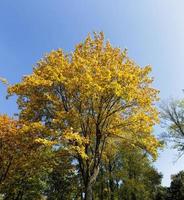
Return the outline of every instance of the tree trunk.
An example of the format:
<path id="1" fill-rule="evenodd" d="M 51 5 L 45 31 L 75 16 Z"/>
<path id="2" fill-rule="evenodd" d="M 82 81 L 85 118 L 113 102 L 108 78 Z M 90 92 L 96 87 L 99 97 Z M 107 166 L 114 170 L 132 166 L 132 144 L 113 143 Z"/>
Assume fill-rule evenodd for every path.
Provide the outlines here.
<path id="1" fill-rule="evenodd" d="M 84 183 L 85 191 L 85 196 L 84 200 L 93 200 L 93 187 L 96 181 L 96 179 L 99 173 L 99 166 L 98 166 L 93 170 L 93 174 L 89 177 L 88 177 Z"/>
<path id="2" fill-rule="evenodd" d="M 88 200 L 93 200 L 93 195 L 92 186 L 93 185 L 89 184 L 85 186 L 85 198 L 83 199 Z"/>
<path id="3" fill-rule="evenodd" d="M 110 200 L 114 200 L 114 182 L 112 173 L 113 169 L 111 168 L 113 168 L 111 163 L 110 160 L 108 165 L 109 173 L 109 181 L 110 195 Z"/>
<path id="4" fill-rule="evenodd" d="M 100 200 L 104 200 L 104 185 L 102 181 L 100 191 Z"/>
<path id="5" fill-rule="evenodd" d="M 110 194 L 110 200 L 114 200 L 114 183 L 112 179 L 109 180 Z"/>

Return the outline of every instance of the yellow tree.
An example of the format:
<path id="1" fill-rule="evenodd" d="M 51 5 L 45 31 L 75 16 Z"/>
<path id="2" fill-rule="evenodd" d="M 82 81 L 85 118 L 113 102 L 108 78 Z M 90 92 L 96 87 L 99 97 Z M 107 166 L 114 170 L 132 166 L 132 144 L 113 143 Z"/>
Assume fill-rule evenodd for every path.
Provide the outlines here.
<path id="1" fill-rule="evenodd" d="M 16 180 L 18 182 L 25 182 L 30 178 L 31 178 L 36 174 L 40 173 L 41 169 L 46 168 L 47 164 L 43 162 L 48 162 L 48 158 L 49 156 L 44 153 L 42 146 L 35 140 L 38 135 L 38 130 L 42 130 L 40 123 L 32 123 L 31 127 L 27 125 L 21 121 L 16 120 L 11 118 L 6 115 L 0 115 L 0 193 L 3 193 L 6 197 L 6 191 L 9 187 L 12 182 Z M 15 194 L 14 195 L 18 196 L 25 193 L 25 188 L 19 185 L 18 191 L 15 190 L 16 186 L 15 184 L 15 188 L 11 187 Z M 42 165 L 39 164 L 42 163 Z"/>
<path id="2" fill-rule="evenodd" d="M 15 151 L 19 149 L 16 147 L 20 145 L 19 144 L 17 140 L 17 127 L 18 125 L 16 121 L 12 119 L 5 115 L 1 115 L 3 116 L 0 116 L 0 186 L 8 176 L 9 172 L 14 161 L 14 157 L 16 160 L 16 155 Z"/>
<path id="3" fill-rule="evenodd" d="M 137 145 L 143 148 L 155 157 L 157 153 L 157 148 L 160 144 L 152 134 L 153 125 L 158 122 L 157 111 L 154 106 L 154 102 L 158 99 L 157 96 L 158 91 L 151 87 L 152 79 L 148 76 L 151 70 L 150 66 L 142 68 L 128 58 L 126 51 L 122 51 L 118 48 L 113 48 L 109 42 L 104 43 L 104 37 L 103 33 L 98 34 L 94 33 L 94 38 L 88 36 L 83 43 L 78 44 L 72 54 L 66 54 L 61 50 L 53 51 L 38 62 L 34 69 L 32 74 L 24 77 L 22 82 L 9 87 L 9 94 L 18 94 L 18 104 L 21 111 L 20 118 L 30 123 L 40 122 L 49 130 L 46 137 L 42 137 L 37 141 L 47 145 L 51 145 L 55 142 L 62 149 L 69 152 L 75 158 L 79 165 L 80 172 L 83 180 L 85 199 L 92 200 L 92 188 L 95 183 L 106 144 L 111 141 L 115 141 L 114 149 L 118 144 L 117 139 L 122 140 L 128 144 L 133 146 Z"/>

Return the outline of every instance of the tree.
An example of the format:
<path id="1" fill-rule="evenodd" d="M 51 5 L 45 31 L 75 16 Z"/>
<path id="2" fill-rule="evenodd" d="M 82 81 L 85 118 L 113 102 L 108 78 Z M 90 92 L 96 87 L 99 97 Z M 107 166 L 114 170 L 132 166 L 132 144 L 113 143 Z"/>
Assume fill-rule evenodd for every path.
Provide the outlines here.
<path id="1" fill-rule="evenodd" d="M 85 196 L 85 200 L 92 200 L 92 189 L 96 181 L 98 175 L 104 149 L 108 141 L 116 139 L 122 140 L 129 145 L 139 146 L 147 151 L 155 157 L 157 154 L 157 149 L 160 145 L 156 138 L 151 134 L 152 128 L 158 121 L 157 111 L 153 103 L 158 99 L 157 96 L 158 91 L 151 87 L 152 79 L 148 75 L 151 70 L 149 66 L 142 68 L 136 64 L 127 56 L 126 51 L 122 51 L 118 48 L 113 48 L 108 41 L 105 45 L 104 42 L 104 35 L 102 33 L 94 35 L 94 40 L 89 35 L 84 42 L 77 45 L 72 54 L 64 54 L 62 50 L 53 51 L 40 61 L 34 69 L 32 74 L 24 77 L 22 82 L 9 87 L 9 94 L 18 94 L 18 103 L 20 110 L 20 119 L 23 119 L 29 123 L 40 122 L 49 131 L 44 136 L 40 135 L 40 143 L 47 145 L 55 145 L 62 150 L 68 151 L 79 165 L 79 172 L 82 177 Z"/>
<path id="2" fill-rule="evenodd" d="M 47 197 L 48 200 L 62 200 L 69 199 L 78 200 L 81 195 L 81 190 L 79 177 L 77 173 L 76 174 L 76 170 L 72 164 L 72 160 L 70 156 L 66 157 L 67 156 L 61 156 L 63 157 L 58 156 L 57 159 L 55 157 L 56 164 L 55 164 L 50 172 L 49 174 L 48 172 L 47 187 L 45 193 Z"/>
<path id="3" fill-rule="evenodd" d="M 41 175 L 45 173 L 47 168 L 45 167 L 49 165 L 48 159 L 50 150 L 46 151 L 46 148 L 44 148 L 36 141 L 37 137 L 36 132 L 38 135 L 37 127 L 40 131 L 41 126 L 39 124 L 35 123 L 28 127 L 23 121 L 19 121 L 11 118 L 6 115 L 1 115 L 0 118 L 0 193 L 3 194 L 5 200 L 8 199 L 13 199 L 20 200 L 29 199 L 34 196 L 40 197 L 41 200 L 41 190 L 42 186 Z"/>
<path id="4" fill-rule="evenodd" d="M 182 171 L 177 174 L 172 176 L 172 179 L 171 184 L 169 190 L 168 200 L 180 200 L 184 199 L 184 172 Z"/>
<path id="5" fill-rule="evenodd" d="M 146 200 L 150 200 L 155 199 L 155 194 L 157 190 L 158 187 L 160 186 L 161 182 L 162 175 L 156 171 L 152 165 L 152 162 L 151 162 L 146 154 L 138 149 L 135 152 L 135 149 L 131 149 L 128 151 L 123 151 L 121 152 L 122 160 L 122 169 L 120 173 L 121 181 L 122 179 L 122 184 L 120 190 L 121 198 L 119 199 L 131 200 L 135 200 L 133 199 L 139 200 L 143 199 Z"/>
<path id="6" fill-rule="evenodd" d="M 6 115 L 1 115 L 0 118 L 0 186 L 8 177 L 13 164 L 14 166 L 17 164 L 16 160 L 18 159 L 19 155 L 20 146 L 20 142 L 18 132 L 18 122 L 10 118 Z"/>
<path id="7" fill-rule="evenodd" d="M 158 198 L 158 194 L 161 194 L 161 181 L 162 175 L 156 171 L 156 170 L 153 166 L 153 162 L 145 152 L 138 148 L 129 148 L 123 149 L 122 146 L 119 146 L 119 151 L 113 156 L 109 156 L 103 162 L 101 166 L 99 175 L 97 179 L 96 185 L 94 189 L 95 193 L 95 200 L 134 200 L 132 199 L 140 200 L 144 199 L 145 200 L 155 200 Z"/>
<path id="8" fill-rule="evenodd" d="M 168 190 L 170 190 L 166 187 L 160 186 L 157 188 L 157 190 L 155 194 L 155 200 L 168 200 Z"/>
<path id="9" fill-rule="evenodd" d="M 166 102 L 164 103 L 160 106 L 161 110 L 161 117 L 163 122 L 164 128 L 165 126 L 167 128 L 167 132 L 163 134 L 163 137 L 168 141 L 173 143 L 174 144 L 174 148 L 178 149 L 178 151 L 182 154 L 179 156 L 183 155 L 184 151 L 183 152 L 184 148 L 184 101 L 182 100 L 170 100 L 170 101 L 166 103 Z"/>

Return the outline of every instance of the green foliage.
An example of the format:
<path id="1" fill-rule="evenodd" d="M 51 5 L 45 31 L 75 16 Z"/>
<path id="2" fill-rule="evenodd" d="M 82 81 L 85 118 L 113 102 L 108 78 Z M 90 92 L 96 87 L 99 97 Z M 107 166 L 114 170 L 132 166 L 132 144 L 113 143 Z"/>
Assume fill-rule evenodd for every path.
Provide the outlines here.
<path id="1" fill-rule="evenodd" d="M 71 160 L 65 159 L 60 159 L 57 163 L 57 165 L 53 167 L 52 171 L 48 174 L 47 185 L 46 192 L 45 190 L 45 195 L 46 195 L 48 200 L 59 200 L 72 199 L 76 199 L 80 194 L 81 189 L 78 184 L 78 174 L 76 173 L 74 168 L 71 163 Z"/>
<path id="2" fill-rule="evenodd" d="M 184 198 L 184 171 L 182 171 L 177 174 L 172 176 L 171 187 L 170 185 L 169 194 L 169 198 L 167 199 L 178 200 L 183 200 Z"/>
<path id="3" fill-rule="evenodd" d="M 155 200 L 168 200 L 168 188 L 161 186 L 159 186 L 155 192 Z"/>
<path id="4" fill-rule="evenodd" d="M 139 200 L 151 200 L 155 199 L 156 192 L 160 186 L 162 176 L 156 171 L 152 165 L 151 161 L 143 151 L 137 148 L 136 149 L 132 148 L 133 149 L 121 149 L 113 158 L 109 157 L 109 158 L 101 167 L 100 173 L 98 178 L 95 189 L 96 199 L 113 200 L 130 200 L 134 199 Z"/>

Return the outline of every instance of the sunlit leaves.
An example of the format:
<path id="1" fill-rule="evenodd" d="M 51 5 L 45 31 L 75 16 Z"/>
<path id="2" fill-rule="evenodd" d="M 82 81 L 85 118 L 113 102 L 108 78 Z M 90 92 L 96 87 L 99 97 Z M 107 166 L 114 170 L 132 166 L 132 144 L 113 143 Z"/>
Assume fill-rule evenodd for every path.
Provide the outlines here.
<path id="1" fill-rule="evenodd" d="M 105 42 L 103 33 L 98 34 L 94 33 L 93 39 L 89 34 L 85 41 L 77 45 L 72 53 L 66 54 L 60 49 L 51 52 L 38 62 L 34 68 L 33 73 L 24 77 L 21 82 L 9 87 L 8 91 L 10 95 L 17 94 L 18 98 L 17 102 L 20 110 L 19 119 L 25 124 L 22 128 L 23 132 L 27 132 L 32 135 L 33 141 L 33 146 L 41 148 L 48 147 L 54 152 L 64 153 L 73 157 L 78 165 L 78 169 L 82 177 L 85 195 L 89 195 L 86 191 L 91 191 L 98 175 L 100 166 L 102 159 L 106 159 L 110 150 L 114 156 L 117 148 L 120 144 L 124 147 L 138 147 L 149 153 L 155 159 L 157 155 L 157 149 L 161 146 L 159 142 L 152 133 L 154 125 L 158 123 L 158 112 L 154 105 L 158 98 L 158 91 L 151 86 L 153 79 L 149 75 L 151 66 L 141 67 L 129 58 L 126 51 L 111 46 L 110 42 Z"/>
<path id="2" fill-rule="evenodd" d="M 132 135 L 132 139 L 140 143 L 144 146 L 148 146 L 149 152 L 156 156 L 156 148 L 159 144 L 154 137 L 150 135 L 153 125 L 158 123 L 157 112 L 153 105 L 154 101 L 158 100 L 157 95 L 158 91 L 150 87 L 152 80 L 148 75 L 151 70 L 150 66 L 142 68 L 129 59 L 126 52 L 118 48 L 113 48 L 109 42 L 104 43 L 104 34 L 95 34 L 93 39 L 89 34 L 84 42 L 77 45 L 73 53 L 68 55 L 64 54 L 62 50 L 53 51 L 40 61 L 34 69 L 33 73 L 23 78 L 22 82 L 9 88 L 9 94 L 16 93 L 19 97 L 18 101 L 19 105 L 22 110 L 21 115 L 23 119 L 40 121 L 45 120 L 46 124 L 56 129 L 62 130 L 63 134 L 67 129 L 72 127 L 75 133 L 92 141 L 95 134 L 96 126 L 98 123 L 102 136 L 108 136 L 116 134 L 128 138 Z M 73 135 L 70 136 L 72 141 Z"/>

